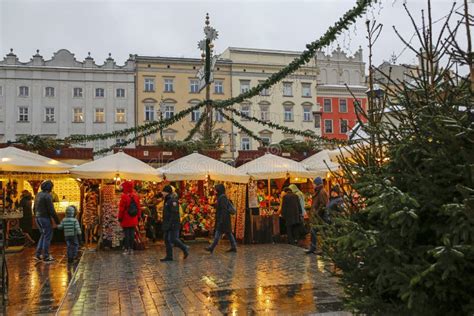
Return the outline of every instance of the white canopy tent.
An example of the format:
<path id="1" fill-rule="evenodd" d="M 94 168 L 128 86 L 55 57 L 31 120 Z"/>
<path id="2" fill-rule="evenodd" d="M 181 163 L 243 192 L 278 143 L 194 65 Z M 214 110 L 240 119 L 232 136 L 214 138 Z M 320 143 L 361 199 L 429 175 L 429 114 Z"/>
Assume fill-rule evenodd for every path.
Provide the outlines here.
<path id="1" fill-rule="evenodd" d="M 118 177 L 129 180 L 156 181 L 160 181 L 163 179 L 157 170 L 145 163 L 123 152 L 118 152 L 118 153 L 104 157 L 94 161 L 80 165 L 70 170 L 71 175 L 79 178 L 90 179 L 114 179 Z"/>
<path id="2" fill-rule="evenodd" d="M 266 154 L 239 167 L 238 170 L 239 170 L 249 175 L 255 180 L 272 179 L 278 179 L 290 177 L 295 178 L 311 178 L 319 174 L 316 172 L 310 171 L 302 164 L 293 160 L 266 153 Z"/>
<path id="3" fill-rule="evenodd" d="M 47 157 L 13 147 L 8 147 L 0 149 L 0 172 L 12 172 L 35 173 L 60 174 L 66 174 L 72 166 Z"/>
<path id="4" fill-rule="evenodd" d="M 225 163 L 208 157 L 198 153 L 194 153 L 176 160 L 158 169 L 158 171 L 164 175 L 168 181 L 205 180 L 207 176 L 212 180 L 233 182 L 240 183 L 248 183 L 249 179 L 249 176 L 243 172 Z"/>
<path id="5" fill-rule="evenodd" d="M 322 173 L 321 176 L 326 175 L 327 172 L 332 171 L 336 171 L 340 165 L 338 163 L 331 161 L 328 150 L 323 150 L 301 161 L 302 164 L 309 170 Z"/>

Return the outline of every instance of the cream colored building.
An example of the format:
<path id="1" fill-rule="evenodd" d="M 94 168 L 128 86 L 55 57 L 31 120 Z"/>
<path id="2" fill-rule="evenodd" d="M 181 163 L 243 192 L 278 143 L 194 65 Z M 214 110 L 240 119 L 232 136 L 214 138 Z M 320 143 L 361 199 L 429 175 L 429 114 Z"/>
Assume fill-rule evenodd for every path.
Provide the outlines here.
<path id="1" fill-rule="evenodd" d="M 152 121 L 169 118 L 181 111 L 205 99 L 205 89 L 198 93 L 199 82 L 196 76 L 199 69 L 204 63 L 199 59 L 162 57 L 136 56 L 136 105 L 135 118 L 137 126 Z M 211 86 L 211 99 L 216 100 L 228 99 L 231 95 L 231 62 L 227 60 L 219 60 L 215 66 L 214 81 Z M 186 138 L 204 110 L 194 112 L 183 119 L 163 130 L 162 134 L 164 140 L 182 140 Z M 229 152 L 230 134 L 230 122 L 226 121 L 218 114 L 214 112 L 214 130 L 220 134 L 225 149 Z M 149 136 L 141 143 L 144 145 L 152 145 L 161 138 L 160 132 Z"/>
<path id="2" fill-rule="evenodd" d="M 319 110 L 315 102 L 316 97 L 317 70 L 313 59 L 307 66 L 301 68 L 297 72 L 255 97 L 234 107 L 241 112 L 254 117 L 303 131 L 311 131 L 319 136 L 321 130 L 315 128 L 313 112 Z M 228 47 L 220 57 L 232 60 L 232 88 L 233 96 L 236 96 L 250 88 L 254 87 L 287 65 L 301 53 L 296 52 Z M 235 116 L 236 120 L 260 137 L 266 143 L 277 143 L 284 139 L 292 138 L 303 139 L 303 137 L 296 136 L 263 126 L 257 123 L 249 121 L 244 118 Z M 262 144 L 235 128 L 236 150 L 251 150 L 256 149 Z"/>

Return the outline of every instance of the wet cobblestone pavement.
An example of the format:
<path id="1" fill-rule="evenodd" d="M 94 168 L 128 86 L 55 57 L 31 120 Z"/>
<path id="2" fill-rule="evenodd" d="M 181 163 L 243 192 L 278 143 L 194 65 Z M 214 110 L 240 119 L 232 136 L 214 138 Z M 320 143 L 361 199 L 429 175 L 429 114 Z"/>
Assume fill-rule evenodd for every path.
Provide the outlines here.
<path id="1" fill-rule="evenodd" d="M 161 263 L 158 259 L 164 256 L 164 246 L 156 246 L 144 251 L 137 251 L 130 257 L 114 251 L 85 253 L 59 311 L 59 315 L 207 315 L 229 314 L 238 315 L 271 314 L 296 315 L 339 311 L 342 307 L 340 300 L 342 291 L 337 285 L 337 279 L 330 276 L 323 262 L 312 256 L 306 256 L 301 248 L 283 244 L 269 245 L 252 245 L 240 246 L 238 253 L 225 253 L 226 246 L 224 242 L 212 256 L 203 250 L 204 244 L 195 244 L 191 246 L 191 255 L 184 261 L 178 251 L 174 262 Z"/>
<path id="2" fill-rule="evenodd" d="M 33 259 L 35 248 L 26 248 L 21 252 L 17 253 L 7 254 L 7 263 L 9 275 L 9 293 L 8 300 L 1 310 L 2 314 L 7 315 L 31 315 L 35 314 L 48 315 L 54 315 L 59 307 L 62 299 L 66 293 L 67 287 L 72 278 L 77 265 L 68 265 L 65 256 L 65 245 L 61 244 L 57 244 L 51 246 L 51 254 L 57 261 L 50 263 L 37 262 Z"/>

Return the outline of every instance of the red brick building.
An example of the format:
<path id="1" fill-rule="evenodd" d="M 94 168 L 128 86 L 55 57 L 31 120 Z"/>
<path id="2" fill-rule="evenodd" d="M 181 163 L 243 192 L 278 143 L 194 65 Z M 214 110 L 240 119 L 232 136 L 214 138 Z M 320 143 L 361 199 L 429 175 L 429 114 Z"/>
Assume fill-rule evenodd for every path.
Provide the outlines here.
<path id="1" fill-rule="evenodd" d="M 351 130 L 357 122 L 357 118 L 355 108 L 355 102 L 354 95 L 361 103 L 365 112 L 367 108 L 367 99 L 366 92 L 367 88 L 364 86 L 348 86 L 350 90 L 344 85 L 336 85 L 324 84 L 317 86 L 317 102 L 320 112 L 314 112 L 315 118 L 315 128 L 321 128 L 321 135 L 325 137 L 346 140 L 348 139 L 347 132 Z"/>

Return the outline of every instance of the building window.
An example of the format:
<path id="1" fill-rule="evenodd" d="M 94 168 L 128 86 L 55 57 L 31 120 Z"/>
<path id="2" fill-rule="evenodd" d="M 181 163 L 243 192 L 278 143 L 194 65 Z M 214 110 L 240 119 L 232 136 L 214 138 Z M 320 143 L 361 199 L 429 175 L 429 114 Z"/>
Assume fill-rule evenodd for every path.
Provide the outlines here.
<path id="1" fill-rule="evenodd" d="M 214 90 L 215 94 L 222 94 L 224 93 L 224 89 L 223 82 L 222 80 L 215 80 L 214 83 Z"/>
<path id="2" fill-rule="evenodd" d="M 268 96 L 270 95 L 269 90 L 269 88 L 265 88 L 261 90 L 259 94 L 261 96 Z M 259 84 L 261 84 L 265 81 L 260 81 Z"/>
<path id="3" fill-rule="evenodd" d="M 0 96 L 4 95 L 3 94 L 3 88 L 4 87 L 0 86 Z"/>
<path id="4" fill-rule="evenodd" d="M 310 122 L 312 120 L 311 107 L 312 106 L 304 106 L 303 109 L 303 121 L 308 122 Z"/>
<path id="5" fill-rule="evenodd" d="M 104 108 L 96 108 L 95 111 L 95 123 L 104 123 L 105 121 L 105 113 Z"/>
<path id="6" fill-rule="evenodd" d="M 295 135 L 294 134 L 284 133 L 283 134 L 283 138 L 286 140 L 293 140 L 295 139 Z"/>
<path id="7" fill-rule="evenodd" d="M 342 134 L 346 134 L 348 131 L 348 121 L 346 120 L 341 120 L 340 125 L 340 133 Z"/>
<path id="8" fill-rule="evenodd" d="M 361 99 L 354 99 L 353 104 L 354 102 L 354 109 L 357 114 L 357 111 L 361 111 L 363 108 L 363 100 Z"/>
<path id="9" fill-rule="evenodd" d="M 124 108 L 118 108 L 116 109 L 116 113 L 115 122 L 118 123 L 125 123 L 126 121 L 126 112 Z"/>
<path id="10" fill-rule="evenodd" d="M 124 98 L 125 96 L 125 89 L 121 88 L 117 88 L 119 89 L 116 89 L 116 97 L 119 98 Z"/>
<path id="11" fill-rule="evenodd" d="M 163 134 L 163 139 L 166 141 L 173 141 L 175 140 L 176 132 L 174 131 L 164 131 Z"/>
<path id="12" fill-rule="evenodd" d="M 155 120 L 154 115 L 155 117 L 155 106 L 153 105 L 145 105 L 145 114 L 144 112 L 145 121 L 153 121 Z"/>
<path id="13" fill-rule="evenodd" d="M 264 121 L 269 121 L 270 119 L 269 110 L 269 106 L 267 105 L 261 105 L 260 108 L 261 120 Z"/>
<path id="14" fill-rule="evenodd" d="M 305 97 L 311 97 L 311 84 L 309 83 L 302 83 L 302 96 Z"/>
<path id="15" fill-rule="evenodd" d="M 242 121 L 247 121 L 250 119 L 246 118 L 249 117 L 250 115 L 250 105 L 242 105 L 241 108 L 241 114 L 243 115 L 245 115 L 241 117 Z M 246 116 L 247 116 L 248 117 L 244 117 Z"/>
<path id="16" fill-rule="evenodd" d="M 251 148 L 251 142 L 249 137 L 242 137 L 241 140 L 241 150 L 245 151 L 246 150 L 250 150 Z"/>
<path id="17" fill-rule="evenodd" d="M 101 98 L 105 96 L 105 90 L 102 88 L 96 88 L 95 91 L 95 97 L 99 97 Z"/>
<path id="18" fill-rule="evenodd" d="M 83 96 L 83 89 L 78 87 L 74 88 L 73 89 L 73 97 L 78 98 L 82 98 Z"/>
<path id="19" fill-rule="evenodd" d="M 45 110 L 45 122 L 55 122 L 55 109 L 52 107 L 46 107 Z"/>
<path id="20" fill-rule="evenodd" d="M 250 89 L 250 80 L 240 80 L 240 92 L 243 93 L 248 92 Z"/>
<path id="21" fill-rule="evenodd" d="M 216 122 L 224 122 L 224 118 L 221 112 L 220 111 L 216 111 L 215 114 L 215 118 Z"/>
<path id="22" fill-rule="evenodd" d="M 339 99 L 339 112 L 342 113 L 347 113 L 347 100 L 345 99 Z"/>
<path id="23" fill-rule="evenodd" d="M 289 105 L 285 105 L 287 106 L 284 106 L 284 121 L 293 121 L 293 106 Z"/>
<path id="24" fill-rule="evenodd" d="M 201 117 L 201 113 L 199 109 L 195 109 L 197 110 L 193 110 L 191 114 L 191 120 L 192 122 L 196 122 L 199 121 L 200 117 Z"/>
<path id="25" fill-rule="evenodd" d="M 54 87 L 46 87 L 45 90 L 45 96 L 48 97 L 54 97 L 55 95 L 55 91 Z"/>
<path id="26" fill-rule="evenodd" d="M 95 140 L 93 143 L 93 147 L 94 151 L 98 151 L 104 149 L 106 145 L 106 140 L 100 139 L 99 140 Z"/>
<path id="27" fill-rule="evenodd" d="M 164 117 L 165 119 L 169 119 L 173 117 L 174 115 L 175 108 L 174 105 L 170 104 L 165 104 L 164 107 Z"/>
<path id="28" fill-rule="evenodd" d="M 284 82 L 283 85 L 283 96 L 293 96 L 292 89 L 292 83 L 290 82 Z"/>
<path id="29" fill-rule="evenodd" d="M 314 125 L 315 129 L 320 129 L 321 127 L 321 115 L 319 114 L 315 114 L 314 117 Z"/>
<path id="30" fill-rule="evenodd" d="M 19 96 L 22 97 L 28 97 L 29 95 L 29 87 L 25 86 L 20 86 L 19 89 Z"/>
<path id="31" fill-rule="evenodd" d="M 324 120 L 324 125 L 325 133 L 333 133 L 333 121 L 331 120 Z"/>
<path id="32" fill-rule="evenodd" d="M 18 121 L 21 122 L 28 122 L 29 120 L 29 108 L 27 107 L 19 107 L 19 112 Z"/>
<path id="33" fill-rule="evenodd" d="M 83 108 L 74 108 L 73 111 L 73 122 L 76 123 L 83 123 L 84 121 L 84 119 Z"/>
<path id="34" fill-rule="evenodd" d="M 323 110 L 325 113 L 329 113 L 332 112 L 332 108 L 331 99 L 324 99 L 323 104 Z"/>
<path id="35" fill-rule="evenodd" d="M 190 93 L 199 93 L 199 80 L 195 79 L 191 79 L 190 82 Z"/>
<path id="36" fill-rule="evenodd" d="M 147 92 L 153 92 L 155 89 L 155 83 L 153 78 L 145 78 L 144 81 L 144 91 Z"/>
<path id="37" fill-rule="evenodd" d="M 173 79 L 171 78 L 168 78 L 164 79 L 164 92 L 173 92 L 174 90 L 174 86 Z"/>

